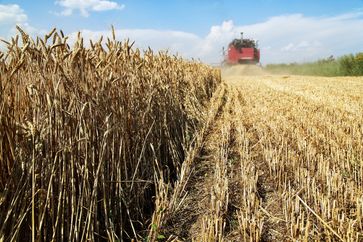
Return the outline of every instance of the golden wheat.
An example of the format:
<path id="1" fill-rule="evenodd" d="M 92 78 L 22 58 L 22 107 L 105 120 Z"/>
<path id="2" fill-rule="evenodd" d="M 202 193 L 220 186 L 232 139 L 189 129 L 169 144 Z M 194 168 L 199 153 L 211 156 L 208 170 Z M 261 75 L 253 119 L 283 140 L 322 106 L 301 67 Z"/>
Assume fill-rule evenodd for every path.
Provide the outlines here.
<path id="1" fill-rule="evenodd" d="M 0 106 L 0 240 L 86 241 L 142 239 L 147 233 L 155 206 L 159 207 L 162 191 L 168 196 L 167 188 L 178 179 L 182 163 L 189 147 L 193 146 L 194 138 L 202 127 L 209 101 L 221 80 L 219 71 L 202 64 L 181 59 L 163 52 L 155 53 L 149 50 L 143 52 L 132 47 L 133 43 L 116 41 L 113 29 L 111 38 L 104 43 L 101 39 L 87 47 L 80 33 L 72 48 L 67 42 L 67 37 L 53 29 L 43 38 L 38 37 L 35 41 L 18 27 L 23 43 L 18 45 L 18 35 L 10 41 L 5 41 L 7 49 L 0 58 Z"/>

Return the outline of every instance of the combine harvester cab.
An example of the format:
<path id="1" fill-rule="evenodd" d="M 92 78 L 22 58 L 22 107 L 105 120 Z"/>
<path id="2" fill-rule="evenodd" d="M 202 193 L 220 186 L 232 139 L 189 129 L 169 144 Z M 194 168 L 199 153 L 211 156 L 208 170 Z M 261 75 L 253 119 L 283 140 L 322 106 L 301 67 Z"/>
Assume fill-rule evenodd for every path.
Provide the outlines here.
<path id="1" fill-rule="evenodd" d="M 254 40 L 250 39 L 244 39 L 243 37 L 243 33 L 241 33 L 241 39 L 234 39 L 228 46 L 228 48 L 227 53 L 224 53 L 225 58 L 224 63 L 228 65 L 245 64 L 259 64 L 260 60 L 260 51 L 258 48 L 258 42 Z"/>

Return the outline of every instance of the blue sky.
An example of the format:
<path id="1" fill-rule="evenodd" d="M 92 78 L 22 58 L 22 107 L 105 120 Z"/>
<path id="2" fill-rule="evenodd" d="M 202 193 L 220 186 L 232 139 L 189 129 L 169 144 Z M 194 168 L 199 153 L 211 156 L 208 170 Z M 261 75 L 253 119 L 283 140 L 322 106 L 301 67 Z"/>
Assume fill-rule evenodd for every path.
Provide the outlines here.
<path id="1" fill-rule="evenodd" d="M 145 0 L 39 0 L 35 1 L 7 0 L 0 0 L 0 36 L 7 39 L 15 33 L 14 25 L 18 24 L 22 26 L 33 35 L 41 35 L 55 27 L 61 29 L 70 36 L 74 36 L 77 31 L 81 30 L 86 38 L 95 38 L 102 34 L 108 35 L 112 23 L 117 30 L 117 35 L 121 40 L 128 38 L 135 40 L 138 47 L 143 48 L 150 46 L 155 49 L 167 49 L 172 52 L 176 52 L 187 58 L 198 58 L 209 63 L 216 63 L 220 61 L 221 49 L 233 38 L 238 36 L 239 32 L 244 31 L 248 37 L 260 39 L 263 63 L 289 62 L 303 62 L 334 55 L 363 51 L 363 0 L 357 0 L 319 0 L 259 0 L 255 1 L 217 0 L 212 1 L 202 0 L 149 1 Z"/>

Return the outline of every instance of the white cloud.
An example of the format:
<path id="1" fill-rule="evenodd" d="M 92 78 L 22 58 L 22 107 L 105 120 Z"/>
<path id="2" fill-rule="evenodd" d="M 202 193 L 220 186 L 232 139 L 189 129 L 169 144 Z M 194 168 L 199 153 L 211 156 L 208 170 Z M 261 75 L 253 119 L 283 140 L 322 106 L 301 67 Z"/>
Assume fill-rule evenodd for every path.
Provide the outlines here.
<path id="1" fill-rule="evenodd" d="M 89 16 L 89 11 L 99 11 L 116 10 L 116 9 L 120 10 L 125 8 L 125 5 L 121 4 L 121 5 L 116 2 L 112 1 L 104 0 L 61 0 L 54 2 L 58 5 L 59 5 L 65 9 L 60 13 L 63 15 L 68 16 L 72 14 L 74 10 L 79 10 L 82 16 L 86 17 Z"/>
<path id="2" fill-rule="evenodd" d="M 189 58 L 199 59 L 208 63 L 218 63 L 223 60 L 222 48 L 227 46 L 232 39 L 240 37 L 240 32 L 244 32 L 244 37 L 259 39 L 261 54 L 261 60 L 263 64 L 272 63 L 309 61 L 327 57 L 331 55 L 338 56 L 350 53 L 363 52 L 363 12 L 353 12 L 341 15 L 324 17 L 307 17 L 301 14 L 296 14 L 276 16 L 259 23 L 248 25 L 237 25 L 230 20 L 211 27 L 209 33 L 205 36 L 180 31 L 147 29 L 120 29 L 116 30 L 117 39 L 121 40 L 128 39 L 135 42 L 135 46 L 144 49 L 150 47 L 156 50 L 168 50 L 172 53 L 178 53 L 184 57 Z M 27 16 L 23 9 L 14 3 L 9 5 L 0 5 L 0 37 L 7 38 L 16 34 L 15 25 L 18 24 L 31 34 L 40 33 L 29 25 Z M 121 8 L 123 6 L 111 1 L 91 0 L 62 0 L 57 3 L 63 3 L 64 10 L 70 14 L 76 9 L 88 14 L 88 11 L 101 11 L 109 9 Z M 111 37 L 111 30 L 100 31 L 82 30 L 83 38 L 96 40 L 102 35 Z M 77 35 L 72 33 L 73 39 Z"/>
<path id="3" fill-rule="evenodd" d="M 28 18 L 25 12 L 19 5 L 15 4 L 10 4 L 4 5 L 0 4 L 0 38 L 7 39 L 12 36 L 16 35 L 16 30 L 15 26 L 18 25 L 22 27 L 27 33 L 32 34 L 37 33 L 38 31 L 28 23 Z"/>
<path id="4" fill-rule="evenodd" d="M 361 44 L 363 41 L 363 12 L 355 12 L 336 16 L 328 17 L 307 17 L 301 14 L 286 15 L 273 17 L 264 22 L 252 25 L 240 26 L 234 26 L 234 29 L 242 31 L 255 38 L 260 40 L 262 52 L 261 54 L 262 62 L 266 63 L 287 62 L 298 62 L 309 61 L 327 57 L 331 55 L 337 56 L 345 54 L 363 51 L 363 47 Z M 269 45 L 269 48 L 263 48 Z"/>
<path id="5" fill-rule="evenodd" d="M 3 5 L 0 4 L 0 25 L 16 23 L 21 23 L 27 21 L 27 16 L 24 12 L 23 9 L 21 9 L 19 5 L 15 4 Z"/>
<path id="6" fill-rule="evenodd" d="M 231 21 L 225 21 L 220 25 L 212 26 L 208 34 L 203 37 L 191 33 L 174 31 L 167 31 L 147 29 L 138 29 L 116 30 L 117 38 L 121 40 L 128 38 L 136 41 L 136 46 L 145 49 L 149 46 L 155 50 L 167 49 L 173 53 L 178 53 L 187 58 L 191 58 L 200 59 L 208 63 L 218 63 L 223 59 L 222 52 L 222 46 L 226 47 L 231 40 L 240 36 L 240 32 L 244 32 L 244 36 L 260 40 L 261 58 L 262 63 L 299 62 L 310 61 L 327 57 L 331 55 L 337 56 L 345 54 L 363 51 L 363 13 L 358 12 L 329 17 L 307 17 L 301 14 L 284 15 L 272 17 L 265 21 L 257 24 L 237 26 Z M 110 36 L 110 31 L 102 31 L 96 32 L 89 30 L 85 30 L 81 32 L 85 38 L 98 39 L 100 35 Z"/>
<path id="7" fill-rule="evenodd" d="M 290 43 L 280 49 L 282 50 L 280 51 L 289 52 L 305 51 L 309 51 L 308 50 L 314 51 L 315 48 L 321 48 L 322 46 L 322 44 L 318 41 L 309 41 L 303 40 L 303 41 L 293 44 L 295 43 Z"/>
<path id="8" fill-rule="evenodd" d="M 293 43 L 289 43 L 289 44 L 281 48 L 282 51 L 291 51 L 294 47 L 295 45 Z"/>
<path id="9" fill-rule="evenodd" d="M 201 39 L 197 35 L 190 33 L 178 31 L 168 31 L 149 29 L 116 29 L 116 38 L 119 40 L 124 40 L 128 39 L 135 42 L 134 46 L 142 49 L 146 49 L 149 47 L 156 51 L 161 50 L 167 50 L 173 53 L 177 53 L 183 56 L 188 58 L 199 57 L 194 54 L 198 51 L 199 45 Z M 84 39 L 87 40 L 98 41 L 101 35 L 105 37 L 112 38 L 111 30 L 101 31 L 81 30 L 81 33 Z M 77 36 L 77 33 L 70 33 L 69 43 L 74 42 Z"/>

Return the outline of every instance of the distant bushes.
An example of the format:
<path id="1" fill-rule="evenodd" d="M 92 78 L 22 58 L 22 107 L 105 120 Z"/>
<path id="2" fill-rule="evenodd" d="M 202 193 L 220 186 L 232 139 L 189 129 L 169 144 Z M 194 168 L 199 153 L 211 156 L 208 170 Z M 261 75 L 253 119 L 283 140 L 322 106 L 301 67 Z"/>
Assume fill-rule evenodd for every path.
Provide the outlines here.
<path id="1" fill-rule="evenodd" d="M 298 64 L 300 63 L 280 64 L 270 64 L 266 66 L 267 70 L 273 73 L 279 74 L 283 73 L 285 74 L 306 75 L 329 76 L 359 76 L 363 75 L 363 53 L 359 53 L 355 55 L 351 54 L 345 55 L 336 59 L 332 55 L 328 58 L 319 60 L 315 62 L 306 63 Z"/>
<path id="2" fill-rule="evenodd" d="M 355 55 L 347 55 L 342 57 L 338 59 L 338 61 L 340 65 L 340 70 L 343 76 L 344 75 L 363 75 L 363 53 L 359 53 L 354 56 Z"/>

